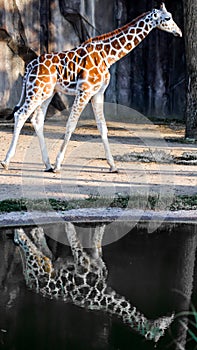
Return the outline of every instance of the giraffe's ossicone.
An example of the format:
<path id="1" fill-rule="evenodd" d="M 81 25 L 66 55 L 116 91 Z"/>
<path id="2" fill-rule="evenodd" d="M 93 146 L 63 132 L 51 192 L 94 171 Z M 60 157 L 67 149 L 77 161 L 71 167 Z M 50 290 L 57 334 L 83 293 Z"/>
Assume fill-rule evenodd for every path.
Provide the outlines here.
<path id="1" fill-rule="evenodd" d="M 4 161 L 0 162 L 5 169 L 8 169 L 11 158 L 14 156 L 19 135 L 22 127 L 29 116 L 38 136 L 43 160 L 47 171 L 59 171 L 71 136 L 76 127 L 79 118 L 87 103 L 91 100 L 98 128 L 101 136 L 105 151 L 107 161 L 110 167 L 110 172 L 117 172 L 113 157 L 110 150 L 107 134 L 107 128 L 103 111 L 104 93 L 110 81 L 110 75 L 109 68 L 113 64 L 129 53 L 155 28 L 168 32 L 180 37 L 182 36 L 181 31 L 172 18 L 172 16 L 166 9 L 163 2 L 159 9 L 155 9 L 143 14 L 131 22 L 118 29 L 106 34 L 92 38 L 83 43 L 79 46 L 68 51 L 56 52 L 49 54 L 44 54 L 30 62 L 27 66 L 23 82 L 23 87 L 20 100 L 14 110 L 15 125 L 14 132 L 11 144 Z M 50 162 L 47 149 L 44 138 L 43 131 L 45 116 L 48 106 L 54 94 L 59 91 L 68 94 L 73 94 L 76 96 L 67 123 L 64 139 L 56 160 L 54 168 Z"/>
<path id="2" fill-rule="evenodd" d="M 55 260 L 47 244 L 44 233 L 42 228 L 36 228 L 32 230 L 29 238 L 23 229 L 15 229 L 14 242 L 19 245 L 23 263 L 23 271 L 27 285 L 38 293 L 45 297 L 52 299 L 59 299 L 64 301 L 73 303 L 78 306 L 91 310 L 101 311 L 118 318 L 126 325 L 143 336 L 147 339 L 157 342 L 173 321 L 174 315 L 167 317 L 162 317 L 155 320 L 149 320 L 142 314 L 123 296 L 120 295 L 108 285 L 107 280 L 108 270 L 102 258 L 102 240 L 105 228 L 105 225 L 97 226 L 92 238 L 91 251 L 89 254 L 85 251 L 79 239 L 72 223 L 65 223 L 65 229 L 72 253 L 71 257 L 65 258 Z"/>

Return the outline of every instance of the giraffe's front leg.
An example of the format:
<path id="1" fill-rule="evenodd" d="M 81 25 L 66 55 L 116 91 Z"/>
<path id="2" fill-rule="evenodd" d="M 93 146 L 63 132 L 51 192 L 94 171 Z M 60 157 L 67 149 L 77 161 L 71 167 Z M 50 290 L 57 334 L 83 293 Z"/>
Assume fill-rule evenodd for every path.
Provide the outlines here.
<path id="1" fill-rule="evenodd" d="M 90 262 L 90 260 L 88 256 L 84 250 L 80 241 L 77 235 L 75 228 L 73 224 L 69 222 L 65 223 L 65 230 L 67 234 L 68 239 L 76 266 L 79 268 L 83 267 L 87 268 Z"/>
<path id="2" fill-rule="evenodd" d="M 41 252 L 46 256 L 51 259 L 53 258 L 52 253 L 47 244 L 43 228 L 41 227 L 36 227 L 31 230 L 30 235 L 34 243 L 40 252 Z"/>
<path id="3" fill-rule="evenodd" d="M 105 151 L 107 161 L 110 167 L 110 172 L 117 173 L 118 171 L 115 165 L 114 160 L 112 154 L 110 150 L 107 134 L 108 132 L 106 123 L 103 111 L 103 107 L 104 97 L 103 92 L 98 92 L 97 94 L 92 97 L 92 104 L 95 116 L 98 129 L 100 132 Z"/>
<path id="4" fill-rule="evenodd" d="M 97 258 L 101 258 L 102 256 L 102 242 L 105 229 L 106 225 L 107 224 L 103 224 L 101 225 L 97 225 L 95 229 L 95 231 L 92 238 L 92 247 L 94 250 L 94 257 Z"/>
<path id="5" fill-rule="evenodd" d="M 62 162 L 64 158 L 67 146 L 72 134 L 74 131 L 76 127 L 79 118 L 83 110 L 91 97 L 90 93 L 80 90 L 76 97 L 66 126 L 66 130 L 63 143 L 57 156 L 55 165 L 54 170 L 54 172 L 59 172 L 61 167 Z"/>

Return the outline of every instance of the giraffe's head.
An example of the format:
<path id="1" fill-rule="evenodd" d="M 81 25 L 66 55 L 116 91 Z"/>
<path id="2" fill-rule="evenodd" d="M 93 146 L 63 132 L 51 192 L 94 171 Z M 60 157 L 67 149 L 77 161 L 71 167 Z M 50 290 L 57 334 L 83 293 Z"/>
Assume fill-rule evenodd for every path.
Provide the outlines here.
<path id="1" fill-rule="evenodd" d="M 24 245 L 26 241 L 26 235 L 24 231 L 22 230 L 24 229 L 15 229 L 14 234 L 14 243 L 17 245 Z"/>
<path id="2" fill-rule="evenodd" d="M 28 253 L 29 251 L 29 244 L 30 240 L 29 239 L 22 228 L 18 229 L 15 229 L 14 234 L 14 243 L 21 248 L 24 254 Z"/>
<path id="3" fill-rule="evenodd" d="M 182 33 L 180 29 L 174 21 L 170 12 L 168 12 L 166 8 L 164 3 L 161 3 L 160 8 L 161 9 L 153 9 L 151 13 L 151 20 L 153 25 L 159 29 L 171 33 L 176 36 L 182 37 Z"/>

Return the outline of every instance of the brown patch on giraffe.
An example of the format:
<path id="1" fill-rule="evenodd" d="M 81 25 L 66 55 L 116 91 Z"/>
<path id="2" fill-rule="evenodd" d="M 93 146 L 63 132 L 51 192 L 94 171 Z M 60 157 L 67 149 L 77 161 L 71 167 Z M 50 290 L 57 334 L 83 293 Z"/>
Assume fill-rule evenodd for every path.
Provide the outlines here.
<path id="1" fill-rule="evenodd" d="M 43 258 L 44 266 L 43 267 L 45 272 L 49 273 L 51 270 L 51 262 L 49 258 L 48 260 L 48 258 L 44 256 Z"/>
<path id="2" fill-rule="evenodd" d="M 145 36 L 141 33 L 142 34 L 139 34 L 140 39 L 142 40 L 144 37 Z"/>
<path id="3" fill-rule="evenodd" d="M 33 91 L 33 95 L 36 95 L 38 93 L 39 89 L 38 87 L 34 87 Z"/>
<path id="4" fill-rule="evenodd" d="M 139 39 L 135 37 L 134 40 L 135 47 L 137 44 L 138 46 L 139 40 Z"/>
<path id="5" fill-rule="evenodd" d="M 51 62 L 48 58 L 45 62 L 45 64 L 48 68 L 49 66 L 50 68 Z"/>
<path id="6" fill-rule="evenodd" d="M 110 44 L 105 44 L 104 46 L 104 50 L 108 55 L 110 50 L 110 47 L 111 49 Z"/>
<path id="7" fill-rule="evenodd" d="M 71 51 L 67 53 L 68 59 L 72 60 L 74 56 L 74 52 Z"/>
<path id="8" fill-rule="evenodd" d="M 110 53 L 110 55 L 111 55 L 115 56 L 117 52 L 117 50 L 116 52 L 113 48 Z"/>
<path id="9" fill-rule="evenodd" d="M 29 75 L 28 78 L 29 82 L 33 82 L 35 80 L 35 76 Z"/>
<path id="10" fill-rule="evenodd" d="M 69 61 L 67 66 L 69 71 L 72 72 L 74 72 L 76 68 L 75 62 L 71 61 Z"/>
<path id="11" fill-rule="evenodd" d="M 140 21 L 138 25 L 138 27 L 142 28 L 143 26 L 144 28 L 144 21 Z"/>
<path id="12" fill-rule="evenodd" d="M 46 66 L 42 64 L 39 66 L 39 70 L 38 74 L 41 75 L 48 75 L 49 73 L 49 72 L 48 68 L 44 67 Z"/>
<path id="13" fill-rule="evenodd" d="M 127 39 L 128 41 L 132 41 L 133 39 L 133 35 L 127 35 Z"/>
<path id="14" fill-rule="evenodd" d="M 53 74 L 56 72 L 56 66 L 54 65 L 53 64 L 50 68 L 50 73 Z"/>
<path id="15" fill-rule="evenodd" d="M 90 77 L 88 78 L 88 82 L 92 85 L 93 85 L 97 84 L 101 82 L 101 78 L 100 75 L 98 76 L 94 78 L 95 77 Z"/>
<path id="16" fill-rule="evenodd" d="M 40 81 L 45 83 L 45 84 L 50 82 L 50 76 L 45 76 L 47 75 L 43 76 L 40 78 Z"/>
<path id="17" fill-rule="evenodd" d="M 101 61 L 101 55 L 100 57 L 99 53 L 95 52 L 93 52 L 90 56 L 97 67 Z"/>
<path id="18" fill-rule="evenodd" d="M 80 79 L 85 80 L 87 76 L 87 71 L 83 70 L 80 66 L 77 70 L 77 75 L 78 79 Z"/>
<path id="19" fill-rule="evenodd" d="M 120 38 L 119 40 L 123 46 L 124 44 L 125 46 L 126 40 L 126 38 L 124 37 Z"/>
<path id="20" fill-rule="evenodd" d="M 147 32 L 149 29 L 148 25 L 146 24 L 144 28 Z"/>
<path id="21" fill-rule="evenodd" d="M 86 55 L 87 53 L 83 48 L 79 48 L 78 50 L 77 48 L 76 54 L 80 57 L 82 57 Z"/>
<path id="22" fill-rule="evenodd" d="M 63 74 L 63 78 L 64 80 L 68 80 L 69 75 L 68 74 L 68 69 L 64 69 Z"/>
<path id="23" fill-rule="evenodd" d="M 88 82 L 90 82 L 92 84 L 96 84 L 101 81 L 101 75 L 99 73 L 98 69 L 95 67 L 91 69 L 89 73 Z"/>
<path id="24" fill-rule="evenodd" d="M 122 50 L 118 55 L 119 58 L 121 58 L 125 56 L 125 54 Z"/>
<path id="25" fill-rule="evenodd" d="M 58 75 L 62 75 L 63 70 L 63 66 L 62 65 L 58 65 L 57 70 L 57 72 L 60 74 Z"/>
<path id="26" fill-rule="evenodd" d="M 83 82 L 80 86 L 82 90 L 86 90 L 90 89 L 90 84 L 86 83 L 88 82 Z"/>
<path id="27" fill-rule="evenodd" d="M 93 65 L 93 63 L 89 56 L 85 57 L 81 64 L 81 66 L 82 66 L 87 69 L 89 70 Z"/>
<path id="28" fill-rule="evenodd" d="M 135 34 L 135 29 L 133 27 L 132 30 L 131 28 L 129 32 L 133 34 Z"/>
<path id="29" fill-rule="evenodd" d="M 141 29 L 137 28 L 136 31 L 137 34 L 141 32 Z"/>
<path id="30" fill-rule="evenodd" d="M 46 58 L 45 54 L 42 54 L 39 58 L 39 62 L 41 63 L 45 61 Z"/>
<path id="31" fill-rule="evenodd" d="M 106 65 L 103 61 L 99 67 L 99 71 L 102 73 L 105 71 L 107 66 Z"/>
<path id="32" fill-rule="evenodd" d="M 60 59 L 64 59 L 65 57 L 65 53 L 62 52 L 58 54 L 58 55 Z"/>
<path id="33" fill-rule="evenodd" d="M 43 87 L 43 91 L 46 95 L 47 94 L 51 93 L 52 89 L 52 88 L 51 84 L 46 84 L 44 88 Z"/>
<path id="34" fill-rule="evenodd" d="M 87 52 L 89 53 L 93 51 L 94 49 L 94 45 L 90 44 L 89 43 L 86 47 Z"/>
<path id="35" fill-rule="evenodd" d="M 122 37 L 123 33 L 121 31 L 120 33 L 116 35 L 117 40 L 118 39 Z"/>
<path id="36" fill-rule="evenodd" d="M 126 50 L 131 50 L 132 48 L 132 44 L 130 43 L 128 43 L 125 47 Z"/>
<path id="37" fill-rule="evenodd" d="M 119 50 L 121 48 L 119 43 L 118 40 L 114 40 L 114 42 L 113 40 L 111 44 L 115 49 Z"/>
<path id="38" fill-rule="evenodd" d="M 97 44 L 96 46 L 96 50 L 100 51 L 102 49 L 103 45 L 101 44 Z"/>
<path id="39" fill-rule="evenodd" d="M 73 58 L 73 61 L 78 65 L 81 58 L 81 57 L 76 54 L 75 54 Z M 82 57 L 82 59 L 83 59 L 83 58 Z"/>
<path id="40" fill-rule="evenodd" d="M 59 63 L 59 57 L 58 56 L 54 56 L 52 59 L 52 62 L 55 63 Z"/>
<path id="41" fill-rule="evenodd" d="M 104 77 L 106 83 L 107 82 L 110 80 L 110 74 L 108 70 L 105 75 L 105 79 Z"/>
<path id="42" fill-rule="evenodd" d="M 31 74 L 37 75 L 38 67 L 39 66 L 37 66 L 33 68 L 31 72 Z"/>
<path id="43" fill-rule="evenodd" d="M 52 54 L 46 54 L 46 58 L 50 60 L 51 60 L 52 56 Z"/>
<path id="44" fill-rule="evenodd" d="M 108 58 L 107 60 L 110 65 L 114 63 L 115 63 L 116 59 L 115 61 L 115 58 Z"/>

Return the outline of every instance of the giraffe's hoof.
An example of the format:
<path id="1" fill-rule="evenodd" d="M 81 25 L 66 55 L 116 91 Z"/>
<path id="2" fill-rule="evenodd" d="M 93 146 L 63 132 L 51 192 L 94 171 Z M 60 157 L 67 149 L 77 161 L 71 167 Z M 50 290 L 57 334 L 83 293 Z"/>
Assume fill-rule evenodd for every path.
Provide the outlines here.
<path id="1" fill-rule="evenodd" d="M 115 167 L 111 167 L 110 169 L 110 173 L 118 173 L 119 172 L 117 168 Z"/>
<path id="2" fill-rule="evenodd" d="M 60 173 L 60 168 L 53 168 L 53 173 Z"/>
<path id="3" fill-rule="evenodd" d="M 6 162 L 2 161 L 1 163 L 2 167 L 6 170 L 8 170 L 9 166 L 8 165 Z"/>
<path id="4" fill-rule="evenodd" d="M 51 166 L 51 168 L 45 169 L 44 172 L 54 172 L 54 170 Z"/>

